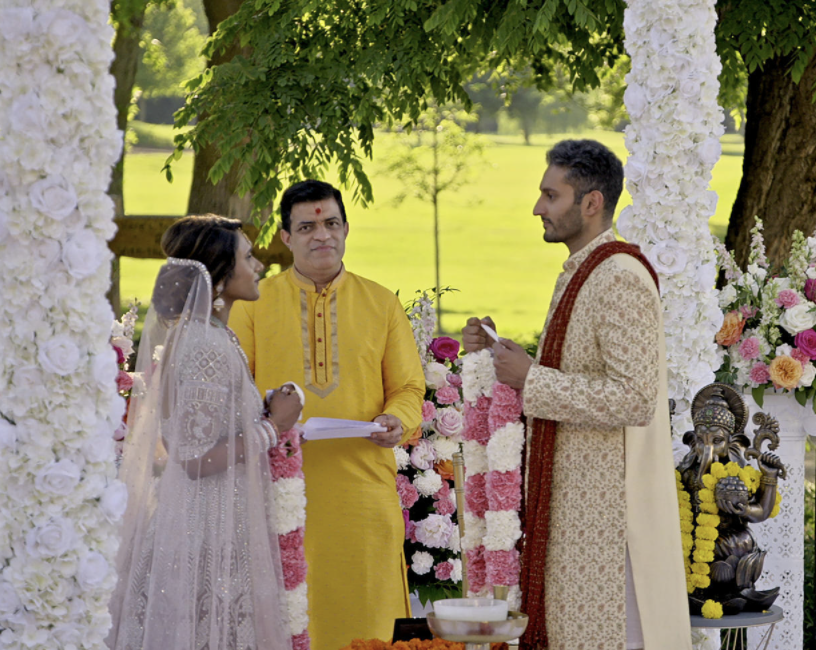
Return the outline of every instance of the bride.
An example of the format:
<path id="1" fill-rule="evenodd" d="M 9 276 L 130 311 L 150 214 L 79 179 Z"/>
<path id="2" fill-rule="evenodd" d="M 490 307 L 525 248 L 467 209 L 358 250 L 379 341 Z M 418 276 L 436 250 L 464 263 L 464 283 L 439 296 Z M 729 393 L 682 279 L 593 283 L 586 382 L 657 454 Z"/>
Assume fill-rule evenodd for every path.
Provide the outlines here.
<path id="1" fill-rule="evenodd" d="M 128 488 L 129 500 L 117 562 L 119 581 L 111 606 L 113 625 L 107 644 L 115 650 L 290 650 L 279 547 L 276 534 L 267 449 L 276 443 L 277 433 L 293 427 L 301 408 L 300 398 L 288 385 L 275 392 L 268 404 L 268 418 L 235 335 L 225 326 L 234 300 L 257 300 L 260 264 L 252 255 L 252 247 L 237 221 L 210 215 L 180 219 L 165 234 L 161 244 L 168 259 L 159 272 L 141 340 L 136 370 L 144 374 L 146 390 L 132 400 L 121 476 Z"/>

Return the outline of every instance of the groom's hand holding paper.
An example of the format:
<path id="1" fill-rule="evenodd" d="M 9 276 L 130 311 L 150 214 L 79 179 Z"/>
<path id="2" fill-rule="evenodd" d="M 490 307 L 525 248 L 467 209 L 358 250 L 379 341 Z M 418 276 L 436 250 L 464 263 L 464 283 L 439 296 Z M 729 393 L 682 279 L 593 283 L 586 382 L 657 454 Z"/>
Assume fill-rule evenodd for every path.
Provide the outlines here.
<path id="1" fill-rule="evenodd" d="M 375 418 L 373 422 L 385 427 L 385 431 L 372 433 L 369 439 L 380 447 L 392 448 L 399 443 L 403 435 L 403 429 L 401 421 L 395 416 L 388 414 L 383 414 Z"/>

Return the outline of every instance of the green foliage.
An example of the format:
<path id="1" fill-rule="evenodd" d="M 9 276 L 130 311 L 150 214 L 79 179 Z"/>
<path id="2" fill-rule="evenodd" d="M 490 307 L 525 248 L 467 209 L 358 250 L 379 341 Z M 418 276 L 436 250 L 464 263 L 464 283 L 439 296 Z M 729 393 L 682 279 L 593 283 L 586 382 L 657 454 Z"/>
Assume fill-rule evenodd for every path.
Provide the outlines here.
<path id="1" fill-rule="evenodd" d="M 306 177 L 322 177 L 336 163 L 340 181 L 353 187 L 354 197 L 365 205 L 372 200 L 372 188 L 363 167 L 363 159 L 370 158 L 375 126 L 417 122 L 431 100 L 439 105 L 460 102 L 468 109 L 471 103 L 463 87 L 476 71 L 528 60 L 537 86 L 548 85 L 550 62 L 562 63 L 577 90 L 599 83 L 595 70 L 621 53 L 623 0 L 507 0 L 339 0 L 329 3 L 312 0 L 246 0 L 236 14 L 222 23 L 204 53 L 208 54 L 239 42 L 245 53 L 191 80 L 187 105 L 176 115 L 179 126 L 198 121 L 189 133 L 176 138 L 179 148 L 189 141 L 196 150 L 211 142 L 217 146 L 222 157 L 209 174 L 214 183 L 236 164 L 244 171 L 238 193 L 252 192 L 256 212 L 270 205 L 286 183 Z"/>
<path id="2" fill-rule="evenodd" d="M 132 135 L 131 144 L 141 148 L 173 150 L 174 146 L 174 131 L 172 125 L 153 124 L 131 119 L 128 123 L 128 136 Z"/>
<path id="3" fill-rule="evenodd" d="M 205 70 L 206 60 L 200 54 L 206 41 L 206 35 L 199 31 L 196 14 L 189 5 L 189 0 L 170 0 L 160 3 L 151 3 L 147 8 L 140 44 L 142 55 L 135 82 L 145 97 L 166 96 L 182 97 L 185 93 L 182 83 Z"/>

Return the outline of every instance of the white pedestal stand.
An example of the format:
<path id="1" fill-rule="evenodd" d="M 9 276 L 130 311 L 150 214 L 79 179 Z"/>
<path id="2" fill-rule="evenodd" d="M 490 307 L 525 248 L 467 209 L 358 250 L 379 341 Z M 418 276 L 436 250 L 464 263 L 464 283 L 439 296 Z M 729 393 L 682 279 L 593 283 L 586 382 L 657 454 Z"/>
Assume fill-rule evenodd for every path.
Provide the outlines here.
<path id="1" fill-rule="evenodd" d="M 776 602 L 785 612 L 785 618 L 777 624 L 773 640 L 768 647 L 773 650 L 789 650 L 803 647 L 804 545 L 804 479 L 805 441 L 808 434 L 816 434 L 816 416 L 809 402 L 804 408 L 798 404 L 792 395 L 765 393 L 762 409 L 758 408 L 750 393 L 744 396 L 750 412 L 746 432 L 751 440 L 755 427 L 750 418 L 759 410 L 777 419 L 780 426 L 780 446 L 773 452 L 779 456 L 787 468 L 787 479 L 778 481 L 782 500 L 779 516 L 754 525 L 751 529 L 760 547 L 768 551 L 757 587 L 760 590 L 780 586 L 780 595 Z M 759 644 L 761 630 L 749 629 L 748 634 L 749 645 Z M 768 451 L 765 444 L 762 451 Z"/>

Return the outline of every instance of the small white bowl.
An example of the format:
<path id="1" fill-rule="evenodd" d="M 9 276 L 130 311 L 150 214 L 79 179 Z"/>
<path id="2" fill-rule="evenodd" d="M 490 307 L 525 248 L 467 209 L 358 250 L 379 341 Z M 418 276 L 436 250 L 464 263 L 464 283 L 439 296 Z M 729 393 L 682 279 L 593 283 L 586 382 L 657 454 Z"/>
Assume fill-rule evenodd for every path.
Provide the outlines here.
<path id="1" fill-rule="evenodd" d="M 507 601 L 487 598 L 461 598 L 440 600 L 433 602 L 435 616 L 440 619 L 446 620 L 493 622 L 506 620 L 508 615 L 508 606 Z"/>

